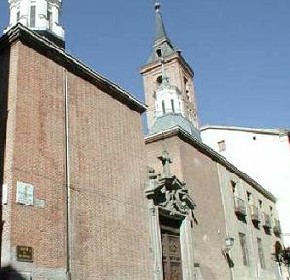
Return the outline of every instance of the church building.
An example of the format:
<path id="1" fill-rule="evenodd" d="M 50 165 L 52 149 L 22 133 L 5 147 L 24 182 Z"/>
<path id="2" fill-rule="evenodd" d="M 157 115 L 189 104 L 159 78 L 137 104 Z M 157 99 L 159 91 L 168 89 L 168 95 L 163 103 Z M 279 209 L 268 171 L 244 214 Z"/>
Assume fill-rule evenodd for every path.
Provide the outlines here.
<path id="1" fill-rule="evenodd" d="M 129 92 L 96 72 L 65 51 L 65 41 L 64 30 L 59 23 L 62 0 L 9 0 L 10 22 L 0 40 L 0 102 L 2 118 L 0 145 L 2 198 L 1 213 L 2 220 L 1 235 L 1 267 L 6 269 L 10 280 L 18 279 L 17 275 L 26 280 L 132 280 L 213 280 L 286 279 L 286 274 L 273 257 L 274 250 L 283 244 L 279 231 L 273 231 L 272 221 L 278 218 L 274 196 L 246 174 L 242 172 L 201 140 L 192 69 L 166 33 L 159 2 L 155 4 L 156 32 L 151 54 L 148 61 L 141 69 L 144 85 L 149 133 L 144 140 L 141 117 L 146 110 L 146 106 Z"/>

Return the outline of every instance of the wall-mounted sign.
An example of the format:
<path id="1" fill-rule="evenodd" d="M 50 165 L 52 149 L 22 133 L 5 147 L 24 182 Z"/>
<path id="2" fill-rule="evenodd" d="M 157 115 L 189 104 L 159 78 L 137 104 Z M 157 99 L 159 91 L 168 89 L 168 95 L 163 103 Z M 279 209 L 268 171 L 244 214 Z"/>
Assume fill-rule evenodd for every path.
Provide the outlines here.
<path id="1" fill-rule="evenodd" d="M 24 246 L 17 246 L 16 249 L 17 257 L 17 261 L 22 262 L 33 262 L 33 249 L 32 247 Z"/>
<path id="2" fill-rule="evenodd" d="M 41 199 L 39 199 L 35 198 L 34 201 L 34 206 L 38 208 L 44 208 L 45 206 L 45 200 Z"/>
<path id="3" fill-rule="evenodd" d="M 17 181 L 17 187 L 16 202 L 20 204 L 28 205 L 29 206 L 33 206 L 34 202 L 34 186 L 30 184 Z"/>

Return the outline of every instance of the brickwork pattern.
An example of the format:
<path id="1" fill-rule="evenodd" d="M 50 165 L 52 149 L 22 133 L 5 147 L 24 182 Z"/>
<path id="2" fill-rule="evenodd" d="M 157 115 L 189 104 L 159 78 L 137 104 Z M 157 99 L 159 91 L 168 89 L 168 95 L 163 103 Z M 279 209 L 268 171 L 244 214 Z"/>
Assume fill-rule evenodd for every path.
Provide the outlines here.
<path id="1" fill-rule="evenodd" d="M 149 225 L 144 193 L 146 170 L 146 163 L 142 133 L 140 115 L 101 90 L 96 86 L 67 71 L 68 94 L 70 141 L 71 183 L 72 279 L 151 279 L 151 258 L 149 250 Z M 9 105 L 12 110 L 8 122 L 5 180 L 9 189 L 9 202 L 4 207 L 6 238 L 4 249 L 7 262 L 20 271 L 24 271 L 37 280 L 65 279 L 66 261 L 66 196 L 65 173 L 65 111 L 64 82 L 65 72 L 64 68 L 32 49 L 18 42 L 12 48 L 13 56 L 10 63 L 14 68 L 10 74 Z M 28 206 L 16 204 L 16 187 L 17 181 L 34 184 L 34 198 L 44 200 L 45 208 Z M 32 246 L 34 250 L 34 263 L 21 263 L 16 260 L 16 245 Z"/>
<path id="2" fill-rule="evenodd" d="M 204 279 L 231 279 L 230 270 L 222 253 L 222 249 L 225 249 L 225 237 L 228 235 L 234 238 L 235 242 L 230 251 L 230 256 L 235 265 L 232 271 L 236 280 L 261 279 L 273 279 L 279 274 L 277 264 L 273 260 L 274 246 L 277 241 L 282 244 L 282 239 L 275 235 L 272 228 L 267 232 L 264 230 L 262 222 L 257 226 L 253 224 L 250 211 L 250 204 L 248 200 L 248 194 L 252 195 L 256 203 L 260 200 L 263 206 L 259 211 L 263 211 L 268 212 L 271 219 L 278 218 L 274 202 L 266 197 L 252 186 L 244 181 L 236 174 L 231 172 L 224 166 L 214 161 L 209 157 L 203 154 L 193 146 L 182 140 L 177 136 L 168 136 L 154 142 L 148 140 L 146 146 L 149 165 L 156 169 L 157 172 L 161 172 L 161 163 L 157 159 L 164 149 L 168 151 L 172 158 L 172 173 L 177 176 L 187 184 L 190 193 L 196 205 L 194 212 L 196 223 L 193 228 L 194 238 L 194 247 L 195 261 L 200 264 L 200 270 L 201 274 Z M 245 203 L 246 216 L 244 220 L 238 218 L 235 212 L 233 188 L 231 181 L 235 182 L 238 195 Z M 245 234 L 249 260 L 249 265 L 244 265 L 242 251 L 239 239 L 239 233 Z M 257 238 L 261 238 L 266 267 L 262 267 L 259 259 Z"/>
<path id="3" fill-rule="evenodd" d="M 175 137 L 166 138 L 157 142 L 147 144 L 146 148 L 148 156 L 148 164 L 157 170 L 157 172 L 161 172 L 161 163 L 155 158 L 159 156 L 164 148 L 169 152 L 173 162 L 171 166 L 172 173 L 177 176 L 181 180 L 186 182 L 190 194 L 197 206 L 194 212 L 195 217 L 197 222 L 193 227 L 195 255 L 195 261 L 200 264 L 201 273 L 204 279 L 230 279 L 229 270 L 226 262 L 221 252 L 225 235 L 225 222 L 221 200 L 219 185 L 219 181 L 216 162 L 199 152 L 196 148 L 174 136 Z"/>
<path id="4" fill-rule="evenodd" d="M 10 160 L 9 167 L 7 162 L 7 173 L 10 173 L 10 178 L 7 182 L 10 193 L 7 208 L 9 212 L 7 219 L 11 223 L 10 240 L 10 262 L 15 268 L 37 274 L 37 268 L 48 268 L 52 267 L 65 270 L 66 259 L 65 254 L 65 199 L 64 162 L 64 127 L 62 71 L 59 67 L 31 49 L 18 43 L 11 48 L 17 50 L 17 68 L 13 74 L 17 73 L 16 79 L 11 78 L 11 83 L 15 83 L 14 88 L 9 94 L 11 100 L 10 107 L 14 110 L 11 115 L 11 124 L 9 128 L 12 138 L 7 140 L 12 149 L 8 151 L 7 156 Z M 16 204 L 16 190 L 17 180 L 34 185 L 34 198 L 44 200 L 45 207 L 41 208 Z M 16 261 L 16 245 L 33 246 L 34 256 L 34 263 L 20 263 Z"/>
<path id="5" fill-rule="evenodd" d="M 151 272 L 149 268 L 149 225 L 144 193 L 144 186 L 146 171 L 145 166 L 146 162 L 140 117 L 139 113 L 130 110 L 124 105 L 120 103 L 91 84 L 83 81 L 79 78 L 70 74 L 68 78 L 69 105 L 71 134 L 71 153 L 73 221 L 73 245 L 73 255 L 74 269 L 73 274 L 78 279 L 149 279 Z"/>
<path id="6" fill-rule="evenodd" d="M 186 117 L 188 117 L 188 111 L 189 109 L 198 114 L 197 110 L 197 106 L 195 93 L 194 86 L 191 75 L 181 63 L 178 59 L 173 59 L 168 61 L 165 65 L 165 69 L 166 75 L 169 79 L 170 84 L 177 87 L 181 91 L 185 114 Z M 154 67 L 149 66 L 142 69 L 141 73 L 143 76 L 143 80 L 146 104 L 149 106 L 146 113 L 147 117 L 148 128 L 150 129 L 153 125 L 156 119 L 155 106 L 155 102 L 156 100 L 154 96 L 156 90 L 158 86 L 157 82 L 157 78 L 162 75 L 161 65 L 157 63 Z M 187 81 L 187 87 L 185 84 L 184 77 Z M 188 90 L 188 93 L 185 91 Z"/>
<path id="7" fill-rule="evenodd" d="M 10 55 L 10 49 L 0 51 L 0 125 L 0 165 L 1 169 L 0 174 L 0 185 L 2 186 L 4 179 L 4 163 L 6 140 L 6 134 L 7 128 L 6 124 L 7 120 L 8 105 L 7 94 L 9 85 L 8 83 L 9 77 Z M 0 244 L 6 242 L 5 246 L 8 246 L 5 236 L 9 235 L 7 230 L 0 233 Z M 0 205 L 0 216 L 2 222 L 5 212 L 4 214 Z M 2 202 L 2 187 L 0 193 L 0 197 Z M 0 248 L 1 260 L 2 258 L 2 248 Z"/>

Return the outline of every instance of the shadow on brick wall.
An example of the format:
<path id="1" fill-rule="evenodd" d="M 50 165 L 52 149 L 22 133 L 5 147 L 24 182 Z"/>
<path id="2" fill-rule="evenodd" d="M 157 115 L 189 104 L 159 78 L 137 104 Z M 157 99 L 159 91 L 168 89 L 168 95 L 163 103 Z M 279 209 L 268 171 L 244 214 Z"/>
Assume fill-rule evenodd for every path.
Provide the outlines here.
<path id="1" fill-rule="evenodd" d="M 0 279 L 3 280 L 25 280 L 13 267 L 9 266 L 7 267 L 5 267 L 1 269 L 0 274 Z"/>

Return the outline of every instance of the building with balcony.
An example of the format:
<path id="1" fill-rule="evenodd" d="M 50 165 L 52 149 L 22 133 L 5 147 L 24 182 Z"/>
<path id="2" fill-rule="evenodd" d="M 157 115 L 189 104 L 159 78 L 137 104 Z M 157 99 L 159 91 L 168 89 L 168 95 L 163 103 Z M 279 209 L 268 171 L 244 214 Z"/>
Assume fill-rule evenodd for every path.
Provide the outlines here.
<path id="1" fill-rule="evenodd" d="M 281 270 L 272 257 L 276 243 L 281 244 L 281 239 L 266 222 L 278 221 L 278 214 L 275 207 L 276 199 L 272 194 L 201 140 L 192 69 L 181 53 L 173 44 L 166 33 L 159 2 L 155 4 L 156 34 L 150 57 L 141 70 L 144 80 L 145 95 L 148 105 L 148 118 L 149 134 L 143 139 L 141 115 L 147 107 L 127 91 L 101 75 L 65 51 L 63 34 L 58 19 L 62 1 L 54 0 L 29 1 L 19 0 L 9 2 L 11 20 L 5 34 L 0 39 L 0 104 L 3 115 L 0 138 L 2 199 L 1 212 L 2 221 L 1 236 L 1 266 L 7 266 L 5 274 L 14 280 L 19 275 L 26 280 L 81 280 L 85 279 L 118 280 L 132 279 L 177 280 L 221 280 L 282 279 Z"/>
<path id="2" fill-rule="evenodd" d="M 281 221 L 281 232 L 286 246 L 290 246 L 290 192 L 289 188 L 290 180 L 290 160 L 289 129 L 264 129 L 237 127 L 221 126 L 205 126 L 201 128 L 201 133 L 203 141 L 235 165 L 241 170 L 249 175 L 277 197 L 277 207 Z"/>

